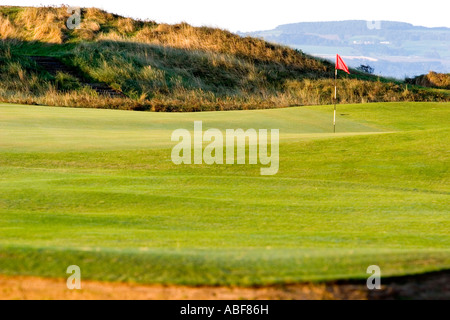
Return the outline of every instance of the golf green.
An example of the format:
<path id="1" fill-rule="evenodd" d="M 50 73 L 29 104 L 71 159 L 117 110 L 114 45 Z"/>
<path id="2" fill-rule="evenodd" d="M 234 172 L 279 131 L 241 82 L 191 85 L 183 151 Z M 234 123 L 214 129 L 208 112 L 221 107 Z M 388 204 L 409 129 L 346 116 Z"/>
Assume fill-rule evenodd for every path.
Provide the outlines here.
<path id="1" fill-rule="evenodd" d="M 270 110 L 193 113 L 150 113 L 112 110 L 78 109 L 0 104 L 0 273 L 8 275 L 30 275 L 65 278 L 68 265 L 80 265 L 83 279 L 169 284 L 256 285 L 357 278 L 368 278 L 366 271 L 371 264 L 380 266 L 383 277 L 450 269 L 449 162 L 450 103 L 379 103 L 338 106 L 337 134 L 332 134 L 332 106 L 304 107 Z M 280 129 L 280 160 L 278 173 L 273 176 L 260 176 L 261 165 L 174 165 L 171 160 L 171 133 L 178 128 L 193 130 L 194 121 L 203 121 L 203 129 Z"/>

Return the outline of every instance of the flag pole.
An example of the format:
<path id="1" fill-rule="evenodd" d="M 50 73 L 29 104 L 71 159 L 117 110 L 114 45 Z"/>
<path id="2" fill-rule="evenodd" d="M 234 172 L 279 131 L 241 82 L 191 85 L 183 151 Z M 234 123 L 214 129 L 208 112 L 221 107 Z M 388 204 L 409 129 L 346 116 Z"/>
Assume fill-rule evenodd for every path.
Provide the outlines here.
<path id="1" fill-rule="evenodd" d="M 336 121 L 337 103 L 337 82 L 338 70 L 342 70 L 350 74 L 349 70 L 347 66 L 338 53 L 336 56 L 335 76 L 335 90 L 334 109 L 334 116 L 333 121 L 334 133 L 336 133 Z"/>
<path id="2" fill-rule="evenodd" d="M 334 133 L 336 133 L 336 112 L 337 106 L 336 108 L 337 98 L 337 68 L 335 68 L 335 88 L 334 105 L 334 116 L 333 121 Z"/>

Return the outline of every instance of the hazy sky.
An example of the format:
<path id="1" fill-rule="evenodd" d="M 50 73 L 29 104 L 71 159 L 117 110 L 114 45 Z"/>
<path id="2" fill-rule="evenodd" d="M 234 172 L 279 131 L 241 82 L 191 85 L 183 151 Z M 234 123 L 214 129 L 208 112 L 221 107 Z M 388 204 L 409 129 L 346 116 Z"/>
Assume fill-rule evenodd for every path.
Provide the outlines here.
<path id="1" fill-rule="evenodd" d="M 91 7 L 98 7 L 117 14 L 137 18 L 154 20 L 158 22 L 174 23 L 185 21 L 196 26 L 204 25 L 223 28 L 233 31 L 251 31 L 271 29 L 281 24 L 297 22 L 350 20 L 382 20 L 401 21 L 429 27 L 450 27 L 449 10 L 449 0 L 378 0 L 374 1 L 352 0 L 317 0 L 313 1 L 275 0 L 223 0 L 217 1 L 207 0 L 83 0 L 0 0 L 0 5 L 24 5 L 31 6 L 68 4 L 72 6 Z"/>

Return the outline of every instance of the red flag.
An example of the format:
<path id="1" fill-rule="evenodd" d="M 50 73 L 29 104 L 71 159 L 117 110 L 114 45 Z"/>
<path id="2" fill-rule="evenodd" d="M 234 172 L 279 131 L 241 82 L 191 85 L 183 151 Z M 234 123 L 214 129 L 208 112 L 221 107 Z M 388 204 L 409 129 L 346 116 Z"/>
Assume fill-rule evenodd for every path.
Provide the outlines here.
<path id="1" fill-rule="evenodd" d="M 339 54 L 337 54 L 336 61 L 336 70 L 342 70 L 349 74 L 350 74 L 349 70 L 347 66 Z"/>

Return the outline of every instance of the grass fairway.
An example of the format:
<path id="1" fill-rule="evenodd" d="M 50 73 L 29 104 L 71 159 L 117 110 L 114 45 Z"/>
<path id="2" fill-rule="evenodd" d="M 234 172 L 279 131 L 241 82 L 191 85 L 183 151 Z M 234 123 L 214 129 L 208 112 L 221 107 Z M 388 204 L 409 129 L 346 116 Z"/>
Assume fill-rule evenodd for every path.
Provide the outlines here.
<path id="1" fill-rule="evenodd" d="M 332 107 L 324 106 L 269 110 L 198 113 L 147 113 L 107 110 L 55 108 L 11 105 L 0 105 L 0 273 L 8 275 L 29 275 L 64 278 L 67 266 L 74 264 L 81 267 L 82 279 L 192 285 L 255 285 L 356 278 L 367 278 L 366 270 L 369 265 L 380 265 L 383 276 L 419 273 L 450 268 L 449 164 L 450 103 L 381 103 L 375 104 L 339 106 L 338 134 L 331 134 Z M 203 120 L 203 129 L 268 128 L 280 129 L 280 170 L 276 176 L 260 177 L 260 165 L 176 166 L 171 162 L 171 132 L 179 128 L 193 129 L 193 120 Z"/>

